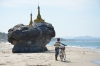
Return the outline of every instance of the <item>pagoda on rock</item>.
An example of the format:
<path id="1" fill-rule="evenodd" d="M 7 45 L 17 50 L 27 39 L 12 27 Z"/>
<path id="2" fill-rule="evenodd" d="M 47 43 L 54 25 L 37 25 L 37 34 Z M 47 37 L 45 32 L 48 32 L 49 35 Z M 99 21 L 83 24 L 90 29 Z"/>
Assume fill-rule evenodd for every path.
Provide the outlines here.
<path id="1" fill-rule="evenodd" d="M 40 14 L 40 8 L 38 4 L 38 13 L 37 18 L 33 21 L 36 22 L 45 22 L 45 20 L 43 20 Z"/>

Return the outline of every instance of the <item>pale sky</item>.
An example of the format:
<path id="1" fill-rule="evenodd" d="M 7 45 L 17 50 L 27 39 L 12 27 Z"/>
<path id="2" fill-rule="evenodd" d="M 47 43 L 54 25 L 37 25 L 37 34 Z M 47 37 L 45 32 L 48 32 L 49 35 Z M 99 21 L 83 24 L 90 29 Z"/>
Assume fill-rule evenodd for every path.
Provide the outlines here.
<path id="1" fill-rule="evenodd" d="M 25 25 L 28 25 L 30 20 L 30 14 L 32 9 L 33 19 L 34 20 L 37 16 L 37 9 L 38 3 L 39 1 L 40 11 L 41 15 L 43 19 L 45 19 L 46 22 L 51 23 L 54 27 L 56 33 L 56 37 L 73 36 L 85 36 L 100 37 L 100 0 L 0 0 L 0 32 L 4 32 L 8 33 L 8 29 L 9 29 L 18 24 L 22 24 L 21 23 Z"/>

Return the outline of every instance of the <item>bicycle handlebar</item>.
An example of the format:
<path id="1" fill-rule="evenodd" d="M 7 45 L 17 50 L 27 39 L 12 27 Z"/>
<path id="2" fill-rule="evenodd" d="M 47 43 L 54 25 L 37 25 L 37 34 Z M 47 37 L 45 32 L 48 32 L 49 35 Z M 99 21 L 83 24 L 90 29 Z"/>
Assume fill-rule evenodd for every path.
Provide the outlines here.
<path id="1" fill-rule="evenodd" d="M 62 45 L 66 46 L 68 45 L 66 45 L 62 43 L 61 42 Z"/>

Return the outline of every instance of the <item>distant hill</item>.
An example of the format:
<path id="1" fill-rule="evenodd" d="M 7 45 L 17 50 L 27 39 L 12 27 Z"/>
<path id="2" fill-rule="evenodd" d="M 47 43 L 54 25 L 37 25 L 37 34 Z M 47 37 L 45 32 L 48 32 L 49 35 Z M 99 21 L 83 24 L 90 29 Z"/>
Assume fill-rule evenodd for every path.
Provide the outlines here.
<path id="1" fill-rule="evenodd" d="M 60 41 L 99 41 L 100 43 L 100 38 L 88 36 L 83 36 L 73 37 L 67 36 L 69 37 L 60 38 Z M 55 37 L 50 40 L 52 41 L 57 41 L 57 38 Z"/>
<path id="2" fill-rule="evenodd" d="M 91 36 L 78 36 L 78 37 L 72 37 L 70 38 L 69 36 L 68 37 L 63 37 L 66 38 L 67 41 L 100 41 L 100 38 L 99 37 L 91 37 Z M 68 38 L 69 37 L 69 38 Z"/>
<path id="3" fill-rule="evenodd" d="M 7 38 L 7 33 L 0 32 L 0 42 L 7 42 L 8 36 Z"/>
<path id="4" fill-rule="evenodd" d="M 74 37 L 74 39 L 93 39 L 93 37 L 89 36 L 81 36 L 77 37 Z"/>
<path id="5" fill-rule="evenodd" d="M 56 36 L 55 38 L 52 38 L 51 41 L 57 41 L 57 40 Z M 66 39 L 62 38 L 60 38 L 60 41 L 66 41 Z"/>

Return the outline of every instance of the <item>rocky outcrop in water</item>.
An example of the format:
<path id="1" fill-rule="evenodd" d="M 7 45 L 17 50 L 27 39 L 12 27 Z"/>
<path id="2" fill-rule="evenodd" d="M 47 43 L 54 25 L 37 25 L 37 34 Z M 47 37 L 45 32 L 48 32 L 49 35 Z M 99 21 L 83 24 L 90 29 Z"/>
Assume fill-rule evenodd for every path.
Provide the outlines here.
<path id="1" fill-rule="evenodd" d="M 46 45 L 50 42 L 53 37 L 55 37 L 55 31 L 52 25 L 48 23 L 45 22 L 41 23 L 43 22 L 39 23 L 34 23 L 33 26 L 26 25 L 20 24 L 19 24 L 8 30 L 8 41 L 15 46 L 13 47 L 12 52 L 15 53 L 19 53 L 34 52 L 38 52 L 47 51 L 48 49 L 47 50 Z"/>

